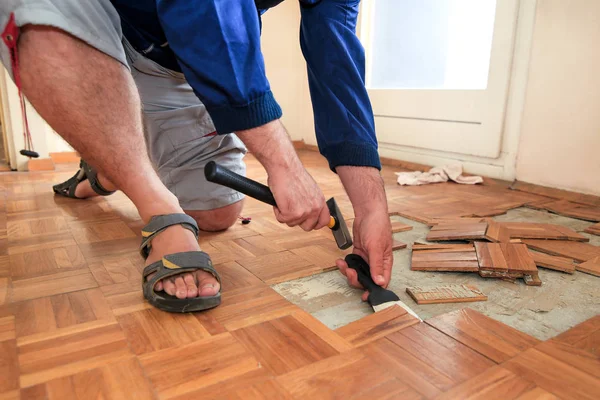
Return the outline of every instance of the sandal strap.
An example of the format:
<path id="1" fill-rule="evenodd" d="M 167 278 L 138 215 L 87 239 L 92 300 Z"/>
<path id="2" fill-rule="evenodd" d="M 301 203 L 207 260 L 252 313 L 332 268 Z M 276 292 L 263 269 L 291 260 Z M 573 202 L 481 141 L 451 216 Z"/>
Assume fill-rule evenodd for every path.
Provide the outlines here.
<path id="1" fill-rule="evenodd" d="M 221 278 L 214 268 L 209 255 L 202 251 L 190 251 L 171 254 L 165 256 L 160 260 L 145 267 L 143 271 L 144 287 L 144 291 L 153 291 L 155 285 L 158 281 L 170 276 L 177 275 L 187 271 L 191 272 L 199 270 L 203 270 L 212 274 L 221 285 Z M 148 281 L 147 278 L 151 273 L 156 273 Z"/>
<path id="2" fill-rule="evenodd" d="M 103 196 L 107 196 L 112 194 L 117 191 L 110 191 L 104 188 L 100 183 L 97 177 L 97 171 L 90 165 L 82 159 L 81 162 L 81 166 L 84 170 L 91 187 L 98 195 Z"/>
<path id="3" fill-rule="evenodd" d="M 157 235 L 167 228 L 174 225 L 180 225 L 184 228 L 190 230 L 198 239 L 199 229 L 195 219 L 186 214 L 180 213 L 174 214 L 159 215 L 152 217 L 148 224 L 142 229 L 142 242 L 140 248 L 141 255 L 146 259 L 150 253 L 151 247 L 151 242 L 154 238 Z"/>

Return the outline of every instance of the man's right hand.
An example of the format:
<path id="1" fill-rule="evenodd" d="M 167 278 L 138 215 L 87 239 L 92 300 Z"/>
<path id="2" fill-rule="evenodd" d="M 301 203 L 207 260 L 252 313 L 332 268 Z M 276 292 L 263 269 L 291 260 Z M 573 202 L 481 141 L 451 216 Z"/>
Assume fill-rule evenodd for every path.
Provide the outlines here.
<path id="1" fill-rule="evenodd" d="M 262 126 L 236 133 L 252 153 L 265 168 L 268 175 L 268 184 L 275 198 L 278 207 L 273 210 L 278 221 L 291 227 L 299 226 L 306 231 L 322 228 L 328 224 L 330 217 L 323 193 L 301 163 L 285 129 L 278 119 Z"/>

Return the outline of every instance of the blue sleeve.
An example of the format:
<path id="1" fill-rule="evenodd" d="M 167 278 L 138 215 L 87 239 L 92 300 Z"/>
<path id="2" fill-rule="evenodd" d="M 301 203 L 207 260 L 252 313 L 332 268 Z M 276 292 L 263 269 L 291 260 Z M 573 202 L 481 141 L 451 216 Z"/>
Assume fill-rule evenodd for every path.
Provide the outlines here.
<path id="1" fill-rule="evenodd" d="M 300 0 L 301 14 L 300 43 L 307 66 L 310 91 L 315 121 L 315 130 L 320 152 L 328 161 L 333 172 L 337 166 L 369 166 L 381 169 L 372 108 L 365 85 L 365 55 L 364 50 L 355 32 L 360 0 Z"/>
<path id="2" fill-rule="evenodd" d="M 169 44 L 176 56 L 182 71 L 198 97 L 205 105 L 219 134 L 224 134 L 260 126 L 281 117 L 282 112 L 271 91 L 265 72 L 265 66 L 260 47 L 260 36 L 259 15 L 253 0 L 155 0 L 160 22 Z"/>

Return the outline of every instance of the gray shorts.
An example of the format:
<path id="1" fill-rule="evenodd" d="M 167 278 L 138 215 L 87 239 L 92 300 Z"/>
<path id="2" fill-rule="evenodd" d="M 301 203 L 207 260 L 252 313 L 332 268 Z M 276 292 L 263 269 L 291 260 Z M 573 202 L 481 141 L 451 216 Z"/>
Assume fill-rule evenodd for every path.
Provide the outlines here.
<path id="1" fill-rule="evenodd" d="M 215 129 L 209 114 L 181 73 L 166 69 L 135 51 L 122 37 L 119 17 L 109 0 L 0 0 L 0 31 L 4 30 L 12 12 L 18 27 L 28 24 L 53 26 L 67 32 L 122 63 L 129 68 L 138 88 L 142 102 L 146 144 L 149 155 L 161 180 L 171 192 L 175 194 L 184 210 L 209 210 L 229 205 L 242 199 L 244 195 L 225 187 L 207 182 L 204 176 L 204 166 L 211 160 L 245 176 L 246 169 L 243 159 L 247 151 L 241 140 L 234 134 L 210 136 Z M 12 76 L 9 50 L 2 41 L 0 45 L 0 59 Z"/>

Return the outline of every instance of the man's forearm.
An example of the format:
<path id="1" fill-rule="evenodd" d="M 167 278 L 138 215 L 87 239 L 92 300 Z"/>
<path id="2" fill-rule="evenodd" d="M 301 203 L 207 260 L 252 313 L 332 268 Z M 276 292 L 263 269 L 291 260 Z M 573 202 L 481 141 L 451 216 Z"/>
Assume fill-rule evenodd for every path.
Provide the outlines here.
<path id="1" fill-rule="evenodd" d="M 279 120 L 275 120 L 259 127 L 247 130 L 236 132 L 236 134 L 244 143 L 250 151 L 268 172 L 276 168 L 284 168 L 297 167 L 300 163 L 299 159 L 291 141 L 284 127 Z"/>
<path id="2" fill-rule="evenodd" d="M 357 217 L 374 209 L 381 210 L 382 206 L 387 214 L 387 200 L 383 180 L 377 168 L 369 167 L 344 166 L 340 166 L 335 169 L 349 197 Z"/>

